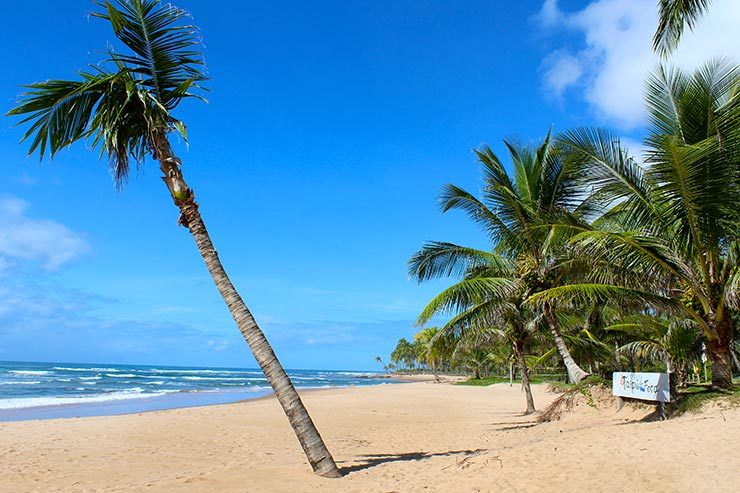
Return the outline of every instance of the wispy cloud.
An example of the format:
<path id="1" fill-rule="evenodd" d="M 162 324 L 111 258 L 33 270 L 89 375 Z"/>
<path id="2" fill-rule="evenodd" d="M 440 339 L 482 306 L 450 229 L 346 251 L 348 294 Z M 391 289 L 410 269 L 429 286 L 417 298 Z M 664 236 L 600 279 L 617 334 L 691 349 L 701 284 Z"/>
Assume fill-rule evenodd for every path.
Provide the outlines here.
<path id="1" fill-rule="evenodd" d="M 53 271 L 65 264 L 86 254 L 90 249 L 89 245 L 82 236 L 61 223 L 47 219 L 39 219 L 30 217 L 28 213 L 31 206 L 29 202 L 12 196 L 0 197 L 0 273 L 8 268 L 18 261 L 29 261 L 37 263 L 45 270 Z"/>
<path id="2" fill-rule="evenodd" d="M 539 25 L 546 28 L 553 27 L 559 24 L 563 21 L 563 15 L 559 8 L 557 0 L 545 0 L 539 12 L 535 17 Z"/>
<path id="3" fill-rule="evenodd" d="M 657 2 L 653 0 L 595 0 L 579 11 L 567 12 L 560 9 L 557 0 L 546 0 L 536 18 L 540 28 L 551 33 L 559 44 L 543 59 L 543 84 L 547 92 L 559 99 L 568 93 L 587 102 L 595 114 L 605 122 L 627 130 L 640 126 L 645 122 L 643 91 L 645 77 L 660 61 L 652 51 L 651 39 L 657 24 Z M 679 48 L 669 62 L 690 70 L 715 57 L 728 56 L 740 61 L 740 43 L 737 34 L 740 30 L 740 3 L 736 0 L 716 0 L 712 5 L 707 16 L 701 20 L 694 32 L 687 32 Z M 554 37 L 559 33 L 568 35 L 563 37 Z"/>
<path id="4" fill-rule="evenodd" d="M 96 315 L 97 309 L 109 301 L 82 291 L 64 288 L 56 284 L 40 280 L 12 279 L 0 286 L 0 359 L 22 360 L 114 362 L 205 364 L 223 364 L 223 353 L 235 349 L 232 360 L 250 364 L 249 360 L 244 357 L 245 347 L 236 330 L 224 330 L 224 336 L 215 328 L 206 330 L 186 324 L 163 321 L 131 318 L 109 318 Z"/>
<path id="5" fill-rule="evenodd" d="M 556 99 L 561 100 L 565 90 L 577 83 L 583 75 L 584 71 L 584 63 L 579 58 L 567 52 L 561 51 L 555 51 L 548 56 L 543 62 L 542 66 L 544 74 L 544 78 L 545 86 L 550 94 L 554 95 Z"/>

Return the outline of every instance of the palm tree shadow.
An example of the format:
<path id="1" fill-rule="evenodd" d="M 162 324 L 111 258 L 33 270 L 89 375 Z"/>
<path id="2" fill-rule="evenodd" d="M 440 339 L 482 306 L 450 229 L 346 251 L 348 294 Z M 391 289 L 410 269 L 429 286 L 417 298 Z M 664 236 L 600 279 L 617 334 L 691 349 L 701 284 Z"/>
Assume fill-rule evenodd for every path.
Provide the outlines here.
<path id="1" fill-rule="evenodd" d="M 529 421 L 527 422 L 511 423 L 510 422 L 511 426 L 504 426 L 493 429 L 496 431 L 507 431 L 519 429 L 524 429 L 534 427 L 539 424 L 536 422 Z M 508 424 L 506 423 L 498 423 L 501 424 Z"/>
<path id="2" fill-rule="evenodd" d="M 463 450 L 440 452 L 435 453 L 427 452 L 415 452 L 396 454 L 365 454 L 358 456 L 364 461 L 357 464 L 340 467 L 340 471 L 344 475 L 374 467 L 385 463 L 411 461 L 415 461 L 444 456 L 463 455 L 467 457 L 485 452 L 488 449 L 476 449 L 474 450 Z"/>

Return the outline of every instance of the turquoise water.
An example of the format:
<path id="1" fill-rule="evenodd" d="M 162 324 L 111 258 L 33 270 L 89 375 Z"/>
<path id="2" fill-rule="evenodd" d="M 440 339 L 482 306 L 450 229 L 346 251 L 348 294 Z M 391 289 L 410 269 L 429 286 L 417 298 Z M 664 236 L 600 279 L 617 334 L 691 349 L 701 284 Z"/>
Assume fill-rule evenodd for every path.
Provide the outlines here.
<path id="1" fill-rule="evenodd" d="M 259 397 L 270 394 L 271 390 L 261 371 L 257 369 L 219 368 L 91 364 L 0 362 L 0 421 L 116 414 L 224 403 Z M 322 388 L 375 385 L 392 382 L 373 372 L 289 370 L 288 374 L 297 388 Z"/>

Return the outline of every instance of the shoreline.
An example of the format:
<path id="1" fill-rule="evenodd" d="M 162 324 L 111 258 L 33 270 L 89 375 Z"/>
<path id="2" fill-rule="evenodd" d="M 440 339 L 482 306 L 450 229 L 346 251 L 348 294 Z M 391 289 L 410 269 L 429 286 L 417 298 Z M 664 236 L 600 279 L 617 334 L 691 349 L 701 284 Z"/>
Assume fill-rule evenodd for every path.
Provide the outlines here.
<path id="1" fill-rule="evenodd" d="M 180 409 L 185 409 L 252 402 L 273 397 L 274 393 L 270 388 L 250 391 L 194 391 L 149 395 L 144 394 L 126 399 L 45 405 L 16 408 L 0 409 L 0 423 L 60 419 L 90 418 L 94 417 L 119 416 Z M 299 394 L 328 390 L 356 387 L 368 387 L 380 385 L 394 385 L 408 383 L 399 379 L 394 378 L 392 382 L 385 382 L 367 385 L 316 387 L 304 387 L 296 388 Z"/>
<path id="2" fill-rule="evenodd" d="M 697 415 L 687 415 L 661 422 L 639 422 L 652 410 L 627 407 L 618 412 L 610 405 L 598 410 L 582 403 L 560 421 L 539 424 L 533 416 L 523 416 L 524 400 L 519 388 L 501 384 L 485 387 L 414 383 L 299 391 L 328 446 L 345 475 L 339 479 L 326 479 L 313 475 L 274 395 L 244 402 L 112 416 L 8 422 L 0 423 L 0 474 L 4 479 L 3 492 L 48 491 L 255 491 L 288 492 L 302 491 L 355 492 L 382 491 L 555 491 L 575 488 L 592 491 L 646 490 L 651 491 L 732 491 L 738 463 L 733 447 L 740 438 L 740 408 L 710 408 Z M 532 386 L 538 410 L 557 398 L 543 384 Z M 644 471 L 626 476 L 618 471 Z"/>
<path id="3" fill-rule="evenodd" d="M 273 392 L 261 370 L 246 368 L 173 367 L 164 365 L 137 365 L 5 362 L 0 362 L 0 421 L 13 421 L 129 414 L 166 409 L 212 405 L 251 400 Z M 340 370 L 289 370 L 289 375 L 297 389 L 376 385 L 400 381 L 391 376 L 372 372 Z"/>

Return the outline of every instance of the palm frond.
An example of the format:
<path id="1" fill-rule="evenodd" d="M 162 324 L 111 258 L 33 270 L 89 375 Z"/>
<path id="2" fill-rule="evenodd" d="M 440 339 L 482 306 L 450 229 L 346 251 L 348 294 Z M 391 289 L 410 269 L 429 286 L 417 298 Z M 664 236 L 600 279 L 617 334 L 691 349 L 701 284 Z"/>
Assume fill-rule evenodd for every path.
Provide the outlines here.
<path id="1" fill-rule="evenodd" d="M 199 88 L 199 82 L 206 80 L 203 57 L 200 52 L 201 41 L 196 26 L 181 22 L 189 18 L 189 14 L 185 11 L 168 4 L 163 4 L 158 0 L 109 0 L 96 2 L 101 8 L 101 12 L 94 12 L 93 16 L 110 21 L 115 34 L 133 53 L 129 54 L 110 52 L 113 60 L 131 67 L 132 71 L 141 77 L 143 85 L 154 93 L 156 98 L 167 110 L 171 110 L 184 98 L 197 96 L 190 90 Z"/>
<path id="2" fill-rule="evenodd" d="M 663 57 L 670 55 L 677 46 L 686 27 L 693 30 L 697 22 L 706 12 L 712 0 L 659 0 L 659 22 L 655 33 L 653 37 L 653 49 Z"/>
<path id="3" fill-rule="evenodd" d="M 60 150 L 80 139 L 87 137 L 90 130 L 89 125 L 97 104 L 104 95 L 112 90 L 113 86 L 117 85 L 120 78 L 120 74 L 100 72 L 95 74 L 83 73 L 81 81 L 52 80 L 26 85 L 28 91 L 20 95 L 20 103 L 8 112 L 8 116 L 26 115 L 18 124 L 31 123 L 22 140 L 32 139 L 29 151 L 29 155 L 38 150 L 41 158 L 45 156 L 48 147 L 51 158 Z"/>
<path id="4" fill-rule="evenodd" d="M 465 279 L 445 289 L 428 303 L 419 316 L 416 323 L 420 326 L 429 321 L 432 317 L 448 313 L 460 313 L 478 304 L 485 302 L 494 302 L 505 303 L 512 294 L 518 287 L 516 281 L 505 277 L 498 278 L 481 278 Z"/>
<path id="5" fill-rule="evenodd" d="M 512 263 L 506 258 L 494 253 L 445 242 L 427 242 L 409 261 L 409 275 L 420 283 L 434 278 L 454 276 L 461 276 L 467 272 L 483 268 L 490 272 L 496 272 L 500 275 L 512 271 Z"/>
<path id="6" fill-rule="evenodd" d="M 569 284 L 544 290 L 529 297 L 526 303 L 536 306 L 549 302 L 563 302 L 588 306 L 598 303 L 606 305 L 611 304 L 621 307 L 639 310 L 647 310 L 651 309 L 680 314 L 687 316 L 694 320 L 710 338 L 716 337 L 716 333 L 712 330 L 697 312 L 677 299 L 623 286 L 600 284 Z"/>
<path id="7" fill-rule="evenodd" d="M 558 140 L 572 173 L 578 175 L 581 184 L 588 189 L 590 208 L 605 208 L 627 202 L 628 207 L 624 207 L 624 223 L 627 228 L 663 225 L 663 219 L 651 200 L 651 195 L 653 186 L 641 167 L 621 144 L 618 138 L 606 130 L 595 128 L 576 128 L 560 134 Z"/>
<path id="8" fill-rule="evenodd" d="M 516 308 L 509 303 L 496 300 L 487 300 L 476 304 L 450 318 L 440 329 L 434 340 L 444 338 L 450 338 L 461 343 L 460 349 L 480 346 L 482 341 L 490 343 L 495 339 L 510 339 L 510 333 L 502 327 L 509 325 L 508 319 L 516 313 Z"/>
<path id="9" fill-rule="evenodd" d="M 140 165 L 148 153 L 154 149 L 153 135 L 176 130 L 186 137 L 185 125 L 170 114 L 183 98 L 199 97 L 194 91 L 205 78 L 202 57 L 197 49 L 200 43 L 195 28 L 182 22 L 188 16 L 184 11 L 155 0 L 117 0 L 95 2 L 103 10 L 92 15 L 109 21 L 118 37 L 133 54 L 112 52 L 108 68 L 96 67 L 87 72 L 80 72 L 78 81 L 51 80 L 26 86 L 28 91 L 20 96 L 19 104 L 7 114 L 25 116 L 19 124 L 30 124 L 22 140 L 31 140 L 29 153 L 39 152 L 42 159 L 47 152 L 51 155 L 79 140 L 90 139 L 93 147 L 100 147 L 101 156 L 107 156 L 116 185 L 120 186 L 128 176 L 131 159 Z"/>
<path id="10" fill-rule="evenodd" d="M 499 243 L 515 236 L 504 222 L 499 216 L 473 195 L 465 190 L 453 184 L 447 184 L 442 189 L 439 200 L 441 207 L 443 213 L 453 209 L 462 210 L 475 223 L 481 226 L 487 233 L 490 239 L 494 243 Z"/>

